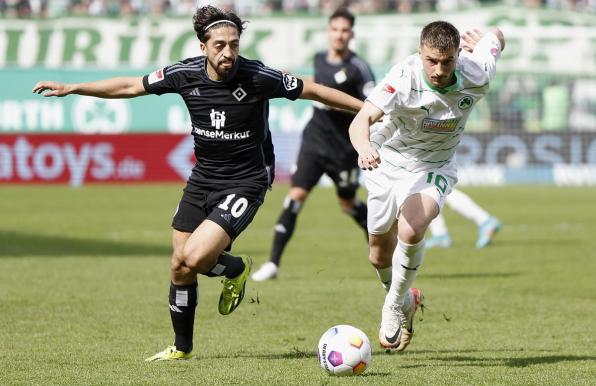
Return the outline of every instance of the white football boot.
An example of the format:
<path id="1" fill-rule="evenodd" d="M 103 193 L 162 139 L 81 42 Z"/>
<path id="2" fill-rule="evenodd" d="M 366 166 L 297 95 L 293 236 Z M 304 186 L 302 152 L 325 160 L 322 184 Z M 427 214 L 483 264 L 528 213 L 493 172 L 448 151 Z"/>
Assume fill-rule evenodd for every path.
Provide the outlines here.
<path id="1" fill-rule="evenodd" d="M 394 349 L 397 351 L 403 351 L 410 343 L 414 333 L 413 324 L 414 314 L 421 305 L 423 300 L 423 296 L 420 290 L 416 288 L 410 288 L 407 293 L 402 306 L 395 304 L 384 304 L 382 312 L 382 316 L 381 327 L 379 333 L 379 342 L 382 347 L 388 349 Z"/>
<path id="2" fill-rule="evenodd" d="M 279 269 L 277 265 L 270 261 L 265 263 L 256 271 L 251 276 L 252 280 L 259 282 L 265 281 L 276 278 L 278 274 Z"/>

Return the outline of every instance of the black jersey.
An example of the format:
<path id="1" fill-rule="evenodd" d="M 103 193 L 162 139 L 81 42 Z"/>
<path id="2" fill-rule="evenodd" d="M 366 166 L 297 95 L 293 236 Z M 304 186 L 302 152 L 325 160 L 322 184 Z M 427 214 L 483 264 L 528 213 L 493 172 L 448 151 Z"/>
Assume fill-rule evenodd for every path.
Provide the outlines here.
<path id="1" fill-rule="evenodd" d="M 269 99 L 284 97 L 291 100 L 298 98 L 302 92 L 303 84 L 301 80 L 266 66 L 259 61 L 238 57 L 232 75 L 225 81 L 214 81 L 209 78 L 206 68 L 206 58 L 203 56 L 186 59 L 145 76 L 143 82 L 146 91 L 153 94 L 176 93 L 181 95 L 190 114 L 195 154 L 197 161 L 188 183 L 202 186 L 215 184 L 219 186 L 240 185 L 266 186 L 271 183 L 270 168 L 274 167 L 273 147 L 268 122 Z"/>
<path id="2" fill-rule="evenodd" d="M 314 58 L 314 82 L 339 90 L 363 101 L 374 86 L 374 76 L 368 64 L 353 52 L 341 62 L 331 63 L 327 60 L 327 50 L 316 54 Z M 349 139 L 348 130 L 349 126 L 355 115 L 353 114 L 331 109 L 319 103 L 315 103 L 313 116 L 307 125 L 303 136 L 305 141 L 316 144 L 317 149 L 324 153 L 328 153 L 328 149 L 341 150 L 347 152 L 354 151 Z"/>

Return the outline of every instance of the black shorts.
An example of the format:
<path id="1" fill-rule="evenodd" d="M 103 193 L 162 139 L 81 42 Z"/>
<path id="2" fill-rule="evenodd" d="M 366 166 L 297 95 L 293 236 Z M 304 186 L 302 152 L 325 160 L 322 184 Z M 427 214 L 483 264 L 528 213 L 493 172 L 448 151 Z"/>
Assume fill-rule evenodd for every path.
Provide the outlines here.
<path id="1" fill-rule="evenodd" d="M 233 240 L 249 225 L 263 202 L 267 188 L 257 189 L 253 187 L 242 187 L 224 188 L 220 190 L 203 189 L 195 186 L 187 185 L 174 215 L 172 227 L 178 231 L 192 233 L 206 218 L 220 225 Z"/>
<path id="2" fill-rule="evenodd" d="M 301 146 L 296 164 L 296 168 L 292 176 L 292 186 L 304 188 L 309 191 L 315 186 L 323 174 L 327 174 L 334 182 L 336 189 L 337 196 L 344 199 L 351 199 L 356 196 L 356 192 L 359 186 L 359 181 L 360 170 L 357 164 L 357 154 L 354 152 L 340 154 L 335 150 L 329 149 L 329 156 L 321 154 L 321 150 L 309 145 L 309 142 L 303 142 Z"/>

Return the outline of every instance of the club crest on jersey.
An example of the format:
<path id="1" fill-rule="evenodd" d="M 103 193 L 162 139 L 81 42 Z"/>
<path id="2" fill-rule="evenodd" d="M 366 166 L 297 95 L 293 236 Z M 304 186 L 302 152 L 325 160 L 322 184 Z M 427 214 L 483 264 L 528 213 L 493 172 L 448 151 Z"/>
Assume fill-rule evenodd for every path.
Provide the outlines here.
<path id="1" fill-rule="evenodd" d="M 164 68 L 157 70 L 149 74 L 148 79 L 148 84 L 152 84 L 160 81 L 164 79 Z"/>
<path id="2" fill-rule="evenodd" d="M 216 130 L 220 130 L 223 127 L 225 127 L 225 119 L 226 121 L 225 111 L 216 111 L 212 108 L 210 115 L 211 120 L 211 124 Z"/>
<path id="3" fill-rule="evenodd" d="M 242 88 L 240 84 L 239 83 L 238 88 L 236 88 L 232 93 L 232 95 L 240 102 L 247 94 Z"/>
<path id="4" fill-rule="evenodd" d="M 473 104 L 474 101 L 472 97 L 468 96 L 465 96 L 461 98 L 458 103 L 458 108 L 459 106 L 460 110 L 466 110 L 470 108 Z"/>
<path id="5" fill-rule="evenodd" d="M 345 69 L 342 68 L 341 70 L 334 74 L 334 78 L 337 84 L 341 84 L 345 82 L 347 79 L 347 75 Z"/>
<path id="6" fill-rule="evenodd" d="M 297 88 L 298 85 L 297 78 L 291 75 L 284 73 L 283 74 L 283 83 L 286 90 L 290 91 Z"/>

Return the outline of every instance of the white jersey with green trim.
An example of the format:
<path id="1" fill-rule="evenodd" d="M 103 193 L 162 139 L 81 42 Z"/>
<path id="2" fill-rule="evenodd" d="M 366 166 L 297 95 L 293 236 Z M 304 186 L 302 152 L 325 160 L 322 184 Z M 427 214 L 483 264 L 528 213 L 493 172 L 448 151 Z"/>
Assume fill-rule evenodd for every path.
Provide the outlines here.
<path id="1" fill-rule="evenodd" d="M 455 71 L 456 81 L 453 85 L 440 90 L 427 81 L 419 54 L 415 54 L 394 66 L 381 82 L 375 88 L 367 100 L 382 110 L 385 115 L 384 123 L 371 133 L 371 143 L 376 147 L 387 166 L 417 172 L 440 167 L 450 162 L 453 158 L 466 122 L 473 107 L 487 93 L 489 81 L 495 76 L 496 63 L 501 51 L 500 42 L 495 34 L 489 32 L 476 44 L 473 54 L 462 50 L 458 58 Z"/>

